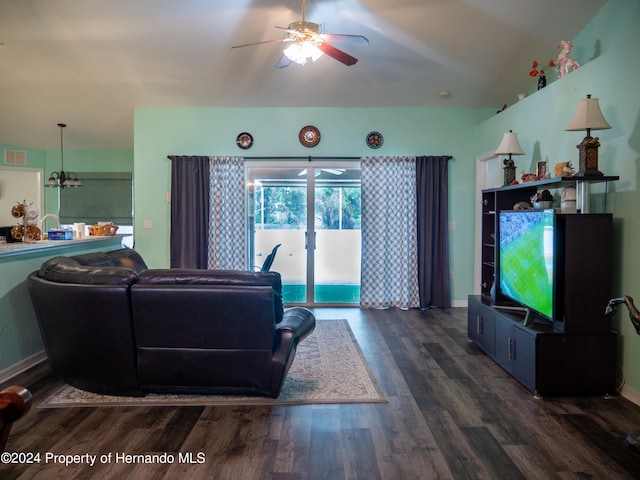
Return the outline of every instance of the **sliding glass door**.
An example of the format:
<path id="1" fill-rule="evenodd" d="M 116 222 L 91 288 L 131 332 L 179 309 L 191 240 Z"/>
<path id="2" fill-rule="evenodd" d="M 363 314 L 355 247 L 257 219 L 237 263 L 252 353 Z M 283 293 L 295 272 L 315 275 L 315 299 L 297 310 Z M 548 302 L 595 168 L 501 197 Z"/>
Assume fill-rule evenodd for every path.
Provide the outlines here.
<path id="1" fill-rule="evenodd" d="M 271 270 L 282 274 L 284 302 L 288 304 L 322 305 L 336 305 L 355 304 L 359 303 L 360 281 L 360 184 L 359 165 L 352 163 L 304 163 L 268 164 L 255 162 L 247 167 L 248 220 L 249 229 L 248 262 L 254 270 L 260 269 L 266 257 L 276 245 L 280 245 Z"/>

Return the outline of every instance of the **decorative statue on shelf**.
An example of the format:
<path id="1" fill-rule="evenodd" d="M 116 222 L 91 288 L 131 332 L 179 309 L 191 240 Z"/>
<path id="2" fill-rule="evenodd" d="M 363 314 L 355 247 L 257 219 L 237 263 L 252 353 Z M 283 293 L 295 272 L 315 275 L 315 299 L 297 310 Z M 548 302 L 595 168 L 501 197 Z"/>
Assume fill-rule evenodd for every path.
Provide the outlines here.
<path id="1" fill-rule="evenodd" d="M 629 317 L 638 335 L 640 335 L 640 313 L 634 304 L 633 298 L 625 294 L 623 297 L 611 299 L 608 304 L 605 310 L 605 315 L 610 316 L 615 312 L 617 305 L 624 303 L 627 307 L 629 313 Z M 627 445 L 637 452 L 640 452 L 640 430 L 636 430 L 628 434 L 626 440 Z"/>
<path id="2" fill-rule="evenodd" d="M 610 316 L 615 313 L 617 305 L 624 303 L 627 307 L 629 314 L 630 319 L 639 336 L 640 334 L 640 313 L 634 304 L 633 298 L 627 295 L 623 295 L 625 296 L 618 298 L 614 298 L 610 300 L 605 310 L 605 315 Z"/>
<path id="3" fill-rule="evenodd" d="M 575 171 L 572 166 L 570 161 L 566 162 L 559 162 L 555 164 L 554 169 L 554 177 L 574 176 Z"/>
<path id="4" fill-rule="evenodd" d="M 558 74 L 559 78 L 561 78 L 568 74 L 570 69 L 573 70 L 577 69 L 580 66 L 578 62 L 569 56 L 572 48 L 572 43 L 570 40 L 566 41 L 563 40 L 558 47 L 561 51 L 558 55 L 555 64 L 556 70 Z"/>
<path id="5" fill-rule="evenodd" d="M 538 178 L 536 174 L 534 173 L 522 173 L 521 175 L 521 179 L 522 183 L 530 182 L 538 180 Z"/>

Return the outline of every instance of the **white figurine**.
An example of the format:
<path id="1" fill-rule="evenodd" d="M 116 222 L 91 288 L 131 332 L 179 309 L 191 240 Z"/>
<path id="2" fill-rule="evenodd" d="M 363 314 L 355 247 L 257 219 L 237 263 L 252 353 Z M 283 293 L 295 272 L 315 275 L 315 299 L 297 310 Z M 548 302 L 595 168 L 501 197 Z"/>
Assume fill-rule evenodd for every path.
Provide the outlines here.
<path id="1" fill-rule="evenodd" d="M 569 69 L 574 70 L 580 66 L 578 62 L 569 56 L 572 48 L 572 42 L 563 40 L 558 47 L 561 51 L 558 55 L 555 64 L 556 70 L 558 74 L 559 78 L 561 78 L 569 73 Z"/>

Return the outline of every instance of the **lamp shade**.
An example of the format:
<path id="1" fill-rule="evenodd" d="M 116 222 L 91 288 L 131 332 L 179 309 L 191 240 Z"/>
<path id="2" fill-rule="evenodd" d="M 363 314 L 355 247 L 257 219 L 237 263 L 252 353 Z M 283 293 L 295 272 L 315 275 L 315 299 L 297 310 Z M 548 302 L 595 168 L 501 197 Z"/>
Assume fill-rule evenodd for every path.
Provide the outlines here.
<path id="1" fill-rule="evenodd" d="M 591 94 L 586 96 L 588 97 L 580 100 L 575 114 L 569 125 L 565 129 L 566 131 L 593 130 L 609 129 L 611 127 L 604 118 L 599 106 L 599 100 L 596 98 L 591 98 Z"/>
<path id="2" fill-rule="evenodd" d="M 496 155 L 524 155 L 525 152 L 522 149 L 517 138 L 517 134 L 510 130 L 504 134 L 502 140 L 495 152 Z"/>

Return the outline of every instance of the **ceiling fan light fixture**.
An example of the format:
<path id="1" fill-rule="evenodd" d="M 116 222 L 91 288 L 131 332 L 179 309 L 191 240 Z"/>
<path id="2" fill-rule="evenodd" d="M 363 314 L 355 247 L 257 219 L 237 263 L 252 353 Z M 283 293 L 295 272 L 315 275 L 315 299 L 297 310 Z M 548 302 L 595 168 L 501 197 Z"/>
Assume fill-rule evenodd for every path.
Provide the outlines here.
<path id="1" fill-rule="evenodd" d="M 288 25 L 288 29 L 293 32 L 300 32 L 307 35 L 314 34 L 320 34 L 320 28 L 319 24 L 313 22 L 309 22 L 304 20 L 303 21 L 293 22 Z"/>
<path id="2" fill-rule="evenodd" d="M 362 35 L 342 34 L 320 34 L 320 24 L 306 21 L 306 9 L 305 0 L 302 0 L 302 21 L 290 23 L 287 27 L 275 27 L 287 31 L 289 38 L 262 41 L 233 46 L 230 48 L 237 48 L 265 44 L 287 42 L 294 42 L 291 46 L 283 50 L 283 54 L 280 59 L 275 65 L 276 68 L 284 68 L 294 62 L 304 66 L 309 58 L 315 61 L 324 54 L 347 66 L 356 64 L 358 59 L 335 47 L 331 43 L 344 43 L 365 45 L 369 44 L 368 39 Z"/>
<path id="3" fill-rule="evenodd" d="M 301 43 L 297 42 L 284 49 L 283 54 L 293 62 L 303 65 L 306 64 L 308 58 L 311 58 L 314 62 L 324 54 L 317 46 L 312 43 L 306 41 Z"/>

